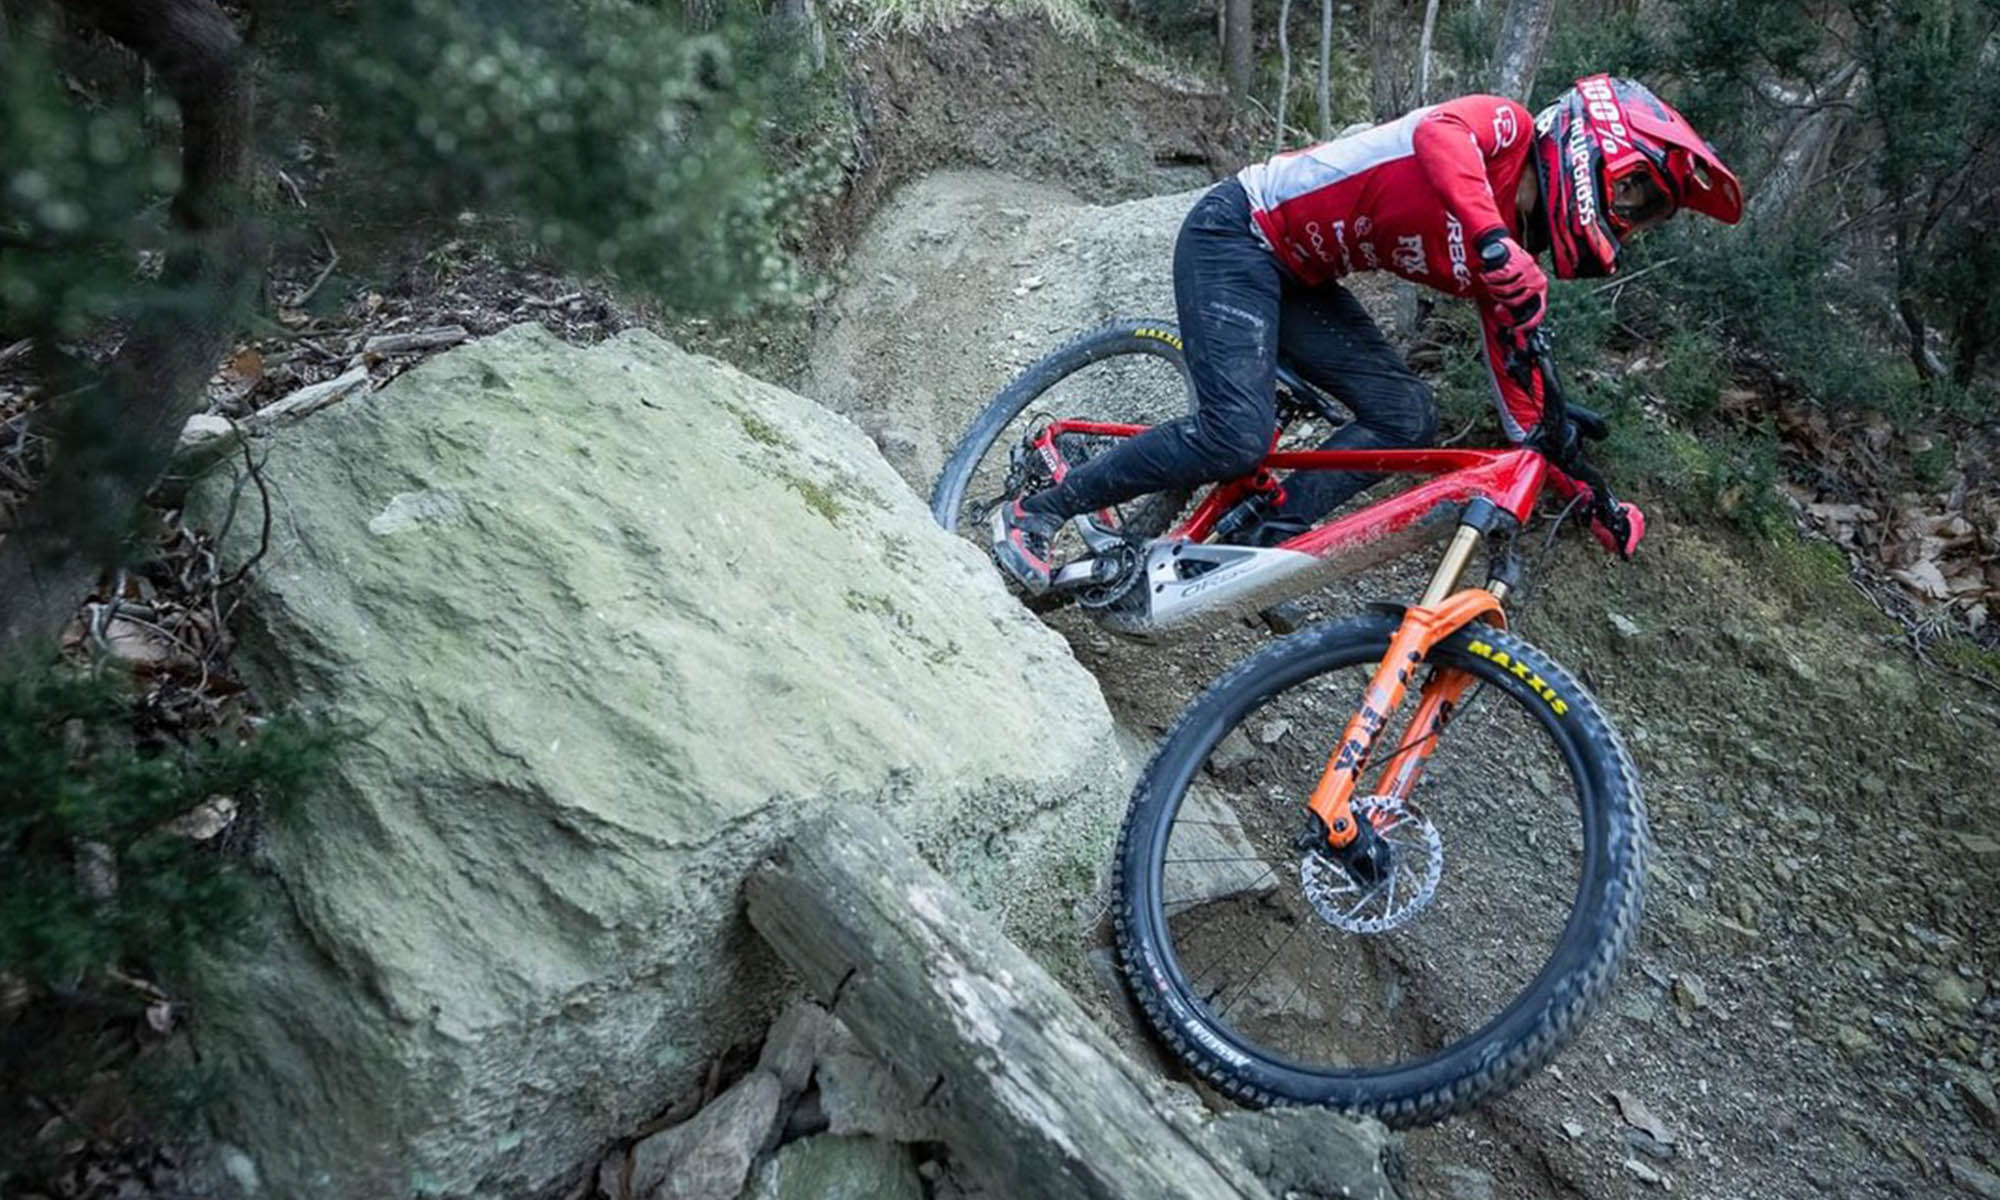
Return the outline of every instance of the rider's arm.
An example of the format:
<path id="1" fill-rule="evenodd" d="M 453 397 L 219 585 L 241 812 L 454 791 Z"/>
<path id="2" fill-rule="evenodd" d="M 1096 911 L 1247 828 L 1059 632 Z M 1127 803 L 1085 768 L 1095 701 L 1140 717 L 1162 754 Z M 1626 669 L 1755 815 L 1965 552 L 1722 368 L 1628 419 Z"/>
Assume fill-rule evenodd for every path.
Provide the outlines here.
<path id="1" fill-rule="evenodd" d="M 1540 371 L 1528 371 L 1525 385 L 1505 368 L 1510 340 L 1503 337 L 1496 315 L 1482 306 L 1483 337 L 1482 351 L 1487 363 L 1502 424 L 1508 438 L 1518 443 L 1534 432 L 1542 416 L 1544 379 Z M 1591 512 L 1591 530 L 1606 548 L 1629 559 L 1643 536 L 1647 525 L 1644 512 L 1630 502 L 1615 502 L 1624 518 L 1612 518 L 1613 529 L 1597 511 Z M 1573 477 L 1550 460 L 1544 484 L 1565 502 L 1580 494 L 1592 495 L 1592 486 Z"/>
<path id="2" fill-rule="evenodd" d="M 1512 341 L 1504 336 L 1498 315 L 1490 305 L 1479 305 L 1482 327 L 1482 353 L 1487 365 L 1503 430 L 1511 441 L 1519 443 L 1535 429 L 1542 412 L 1542 380 L 1538 372 L 1528 372 L 1525 384 L 1506 369 Z"/>
<path id="3" fill-rule="evenodd" d="M 1543 381 L 1539 372 L 1529 371 L 1525 385 L 1505 368 L 1511 340 L 1504 337 L 1496 315 L 1488 307 L 1482 306 L 1482 354 L 1487 365 L 1503 430 L 1511 441 L 1519 443 L 1535 430 L 1541 418 L 1543 407 L 1542 393 Z M 1585 487 L 1572 479 L 1552 462 L 1547 475 L 1548 485 L 1558 497 L 1567 500 Z"/>
<path id="4" fill-rule="evenodd" d="M 1413 156 L 1441 197 L 1447 211 L 1464 226 L 1467 244 L 1476 244 L 1486 233 L 1508 230 L 1489 180 L 1489 163 L 1510 153 L 1520 153 L 1533 132 L 1531 116 L 1523 106 L 1513 100 L 1491 95 L 1470 95 L 1435 106 L 1419 120 L 1412 135 Z"/>

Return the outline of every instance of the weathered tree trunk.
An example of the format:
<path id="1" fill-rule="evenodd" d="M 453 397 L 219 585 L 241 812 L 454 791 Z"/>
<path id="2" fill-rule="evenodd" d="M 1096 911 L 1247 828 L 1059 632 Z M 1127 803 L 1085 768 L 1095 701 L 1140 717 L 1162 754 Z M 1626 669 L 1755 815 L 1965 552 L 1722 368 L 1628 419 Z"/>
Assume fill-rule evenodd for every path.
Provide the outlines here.
<path id="1" fill-rule="evenodd" d="M 1273 154 L 1284 150 L 1287 134 L 1287 115 L 1289 84 L 1291 75 L 1291 58 L 1288 32 L 1290 0 L 1280 0 L 1280 9 L 1277 32 L 1281 64 L 1280 88 L 1276 103 Z"/>
<path id="2" fill-rule="evenodd" d="M 1394 33 L 1399 15 L 1399 6 L 1395 0 L 1368 0 L 1367 21 L 1371 63 L 1371 103 L 1376 121 L 1386 120 L 1399 114 L 1403 109 L 1398 66 L 1396 59 Z"/>
<path id="3" fill-rule="evenodd" d="M 1908 354 L 1920 377 L 1927 381 L 1944 377 L 1947 373 L 1946 367 L 1929 346 L 1928 328 L 1924 320 L 1921 308 L 1914 293 L 1908 285 L 1900 285 L 1896 299 L 1896 311 L 1903 324 L 1908 346 Z"/>
<path id="4" fill-rule="evenodd" d="M 1253 39 L 1252 0 L 1225 0 L 1224 65 L 1227 85 L 1232 96 L 1240 100 L 1249 97 L 1253 63 Z"/>
<path id="5" fill-rule="evenodd" d="M 1765 96 L 1775 102 L 1803 106 L 1820 104 L 1800 114 L 1787 130 L 1777 160 L 1761 179 L 1755 192 L 1749 197 L 1746 214 L 1751 225 L 1766 226 L 1786 220 L 1803 194 L 1806 183 L 1818 173 L 1843 129 L 1852 110 L 1845 102 L 1853 99 L 1862 82 L 1858 63 L 1850 63 L 1826 82 L 1803 96 L 1790 93 L 1774 82 L 1759 85 Z"/>
<path id="6" fill-rule="evenodd" d="M 1990 348 L 1992 321 L 1991 286 L 1977 290 L 1975 300 L 1961 311 L 1957 322 L 1951 378 L 1959 387 L 1971 387 L 1979 364 Z"/>
<path id="7" fill-rule="evenodd" d="M 117 532 L 126 531 L 152 476 L 166 463 L 186 418 L 200 405 L 206 381 L 228 345 L 235 315 L 254 276 L 245 213 L 249 172 L 248 140 L 252 100 L 240 37 L 230 19 L 213 0 L 72 0 L 68 8 L 141 56 L 177 101 L 182 127 L 182 182 L 171 211 L 178 240 L 166 259 L 159 287 L 176 295 L 176 302 L 154 304 L 135 324 L 108 375 L 51 413 L 56 449 L 48 473 L 0 548 L 0 595 L 8 599 L 0 618 L 0 662 L 20 663 L 53 651 L 56 637 L 97 572 L 115 564 L 124 549 L 106 538 L 78 539 L 79 514 Z"/>
<path id="8" fill-rule="evenodd" d="M 1322 141 L 1329 139 L 1333 135 L 1330 93 L 1330 67 L 1333 26 L 1333 0 L 1321 0 L 1321 22 L 1317 76 L 1317 138 Z"/>
<path id="9" fill-rule="evenodd" d="M 803 828 L 745 884 L 750 922 L 869 1050 L 918 1082 L 956 1160 L 989 1174 L 998 1194 L 1046 1197 L 1268 1197 L 1266 1189 L 1186 1112 L 1167 1103 L 1138 1067 L 1100 1032 L 1059 985 L 970 906 L 878 817 L 858 810 L 838 808 Z"/>
<path id="10" fill-rule="evenodd" d="M 1435 26 L 1439 8 L 1439 0 L 1427 0 L 1419 45 L 1416 105 L 1421 106 L 1429 102 L 1429 92 L 1431 57 Z"/>
<path id="11" fill-rule="evenodd" d="M 90 519 L 118 535 L 126 531 L 146 488 L 171 454 L 182 425 L 202 401 L 202 389 L 229 342 L 233 319 L 253 278 L 246 218 L 250 133 L 250 86 L 235 25 L 212 0 L 73 0 L 69 8 L 144 59 L 180 107 L 180 188 L 171 210 L 178 241 L 169 253 L 159 284 L 179 301 L 153 306 L 137 321 L 107 375 L 52 413 L 56 453 L 43 482 L 0 549 L 0 595 L 9 599 L 0 617 L 0 662 L 24 662 L 48 654 L 91 579 L 121 557 L 125 546 L 109 538 L 82 538 L 78 529 Z"/>
<path id="12" fill-rule="evenodd" d="M 1545 51 L 1556 0 L 1508 0 L 1496 49 L 1495 93 L 1529 104 L 1537 72 Z"/>

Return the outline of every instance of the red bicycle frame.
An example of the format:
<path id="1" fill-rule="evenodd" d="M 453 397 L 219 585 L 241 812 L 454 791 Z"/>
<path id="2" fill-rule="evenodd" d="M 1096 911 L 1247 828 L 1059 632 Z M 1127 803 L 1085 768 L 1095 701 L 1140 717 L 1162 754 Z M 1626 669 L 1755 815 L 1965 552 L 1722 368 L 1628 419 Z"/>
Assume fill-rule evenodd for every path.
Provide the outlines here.
<path id="1" fill-rule="evenodd" d="M 1537 448 L 1277 451 L 1274 447 L 1252 474 L 1216 484 L 1165 541 L 1202 543 L 1211 536 L 1221 518 L 1243 500 L 1279 487 L 1272 472 L 1334 470 L 1434 476 L 1429 480 L 1334 521 L 1308 529 L 1274 548 L 1324 560 L 1396 535 L 1448 504 L 1462 505 L 1466 513 L 1421 602 L 1405 609 L 1403 621 L 1306 804 L 1337 851 L 1353 847 L 1360 833 L 1351 808 L 1358 784 L 1369 768 L 1375 740 L 1401 706 L 1430 648 L 1474 620 L 1505 626 L 1501 603 L 1508 589 L 1501 579 L 1453 593 L 1492 520 L 1470 517 L 1477 500 L 1525 525 L 1550 474 L 1550 463 Z M 1395 768 L 1376 784 L 1380 795 L 1408 799 L 1444 727 L 1473 679 L 1463 671 L 1438 669 L 1422 683 L 1417 708 L 1388 764 Z M 1060 419 L 1042 430 L 1036 441 L 1055 463 L 1054 439 L 1064 433 L 1125 438 L 1143 432 L 1148 426 Z M 1539 679 L 1527 679 L 1530 687 L 1546 687 Z"/>
<path id="2" fill-rule="evenodd" d="M 1548 474 L 1548 462 L 1536 449 L 1432 449 L 1271 451 L 1253 474 L 1215 484 L 1196 508 L 1168 537 L 1203 542 L 1222 516 L 1247 497 L 1276 486 L 1269 473 L 1275 470 L 1334 470 L 1436 476 L 1433 480 L 1378 502 L 1324 526 L 1315 527 L 1281 544 L 1281 548 L 1322 557 L 1344 547 L 1396 534 L 1441 504 L 1483 496 L 1524 524 L 1534 508 Z M 1149 426 L 1059 419 L 1046 427 L 1036 439 L 1039 445 L 1065 433 L 1129 438 L 1145 431 Z"/>

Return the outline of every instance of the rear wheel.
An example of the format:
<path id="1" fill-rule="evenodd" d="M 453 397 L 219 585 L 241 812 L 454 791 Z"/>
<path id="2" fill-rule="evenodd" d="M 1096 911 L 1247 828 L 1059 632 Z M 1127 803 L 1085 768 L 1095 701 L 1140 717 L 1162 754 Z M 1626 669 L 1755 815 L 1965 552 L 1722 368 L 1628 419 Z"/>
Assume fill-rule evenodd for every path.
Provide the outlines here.
<path id="1" fill-rule="evenodd" d="M 1384 888 L 1358 888 L 1337 863 L 1292 844 L 1305 824 L 1304 802 L 1398 623 L 1393 616 L 1322 625 L 1277 641 L 1223 677 L 1185 711 L 1140 780 L 1118 850 L 1116 934 L 1128 983 L 1158 1034 L 1197 1074 L 1244 1103 L 1320 1103 L 1405 1126 L 1434 1122 L 1513 1086 L 1552 1056 L 1605 991 L 1638 926 L 1647 833 L 1636 769 L 1599 706 L 1575 679 L 1532 645 L 1484 625 L 1462 630 L 1432 649 L 1427 668 L 1466 672 L 1473 679 L 1407 804 L 1367 797 L 1389 770 L 1414 698 L 1388 720 L 1356 801 L 1394 849 L 1396 870 Z"/>
<path id="2" fill-rule="evenodd" d="M 1121 320 L 1087 331 L 1025 369 L 975 417 L 942 470 L 932 493 L 932 512 L 939 525 L 985 543 L 987 519 L 998 504 L 1032 482 L 1009 458 L 1031 432 L 1053 418 L 1151 425 L 1185 416 L 1193 410 L 1194 395 L 1177 332 L 1171 321 Z M 1118 527 L 1141 540 L 1163 534 L 1188 502 L 1189 490 L 1141 496 L 1115 508 Z M 1073 466 L 1107 449 L 1119 439 L 1066 434 L 1059 447 Z M 1075 556 L 1084 549 L 1076 532 L 1066 529 L 1052 548 L 1059 560 Z"/>

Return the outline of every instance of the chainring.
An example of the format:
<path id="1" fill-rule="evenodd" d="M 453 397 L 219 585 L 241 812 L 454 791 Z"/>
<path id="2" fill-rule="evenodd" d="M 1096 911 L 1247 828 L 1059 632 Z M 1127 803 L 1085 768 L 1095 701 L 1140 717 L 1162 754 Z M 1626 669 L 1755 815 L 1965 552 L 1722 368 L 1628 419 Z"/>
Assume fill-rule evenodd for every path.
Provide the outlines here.
<path id="1" fill-rule="evenodd" d="M 1118 572 L 1107 582 L 1080 590 L 1076 595 L 1076 602 L 1082 608 L 1094 610 L 1112 607 L 1127 596 L 1144 573 L 1143 561 L 1137 549 L 1129 543 L 1119 543 L 1096 553 L 1098 558 L 1112 560 Z"/>
<path id="2" fill-rule="evenodd" d="M 1367 935 L 1383 933 L 1406 924 L 1420 914 L 1433 899 L 1443 871 L 1443 845 L 1438 828 L 1414 805 L 1388 796 L 1369 796 L 1353 803 L 1353 810 L 1389 842 L 1395 858 L 1387 878 L 1373 887 L 1362 887 L 1341 864 L 1319 849 L 1308 851 L 1301 860 L 1301 884 L 1304 894 L 1322 920 L 1344 932 Z"/>

